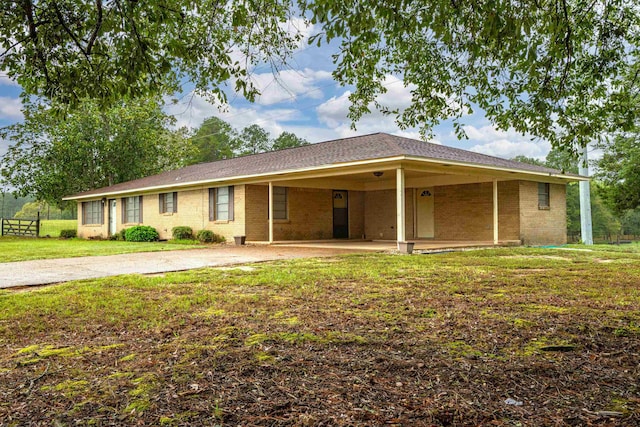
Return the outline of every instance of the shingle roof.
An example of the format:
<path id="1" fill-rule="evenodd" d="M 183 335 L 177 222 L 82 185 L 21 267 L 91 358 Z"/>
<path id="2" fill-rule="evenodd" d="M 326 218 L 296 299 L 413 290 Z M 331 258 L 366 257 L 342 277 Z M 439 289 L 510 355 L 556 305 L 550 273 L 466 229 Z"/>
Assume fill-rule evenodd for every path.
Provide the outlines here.
<path id="1" fill-rule="evenodd" d="M 531 172 L 559 174 L 559 170 L 509 160 L 464 150 L 383 133 L 376 133 L 367 135 L 323 142 L 300 147 L 212 162 L 193 165 L 151 176 L 77 194 L 68 198 L 75 198 L 107 193 L 115 193 L 147 188 L 225 179 L 244 176 L 258 175 L 338 164 L 348 162 L 360 161 L 402 156 L 408 156 L 479 165 Z"/>

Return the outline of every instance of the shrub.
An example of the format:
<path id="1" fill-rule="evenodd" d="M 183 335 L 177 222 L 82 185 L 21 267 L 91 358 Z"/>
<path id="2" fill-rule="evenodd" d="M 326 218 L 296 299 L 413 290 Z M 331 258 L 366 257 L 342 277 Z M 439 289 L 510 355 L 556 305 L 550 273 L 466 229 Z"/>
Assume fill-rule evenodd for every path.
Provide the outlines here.
<path id="1" fill-rule="evenodd" d="M 126 229 L 125 235 L 126 241 L 137 242 L 149 242 L 158 240 L 159 236 L 157 231 L 153 227 L 147 226 L 135 226 L 130 228 Z"/>
<path id="2" fill-rule="evenodd" d="M 216 234 L 210 230 L 202 230 L 198 231 L 197 236 L 196 235 L 197 240 L 203 243 L 221 243 L 225 241 L 226 239 L 222 236 Z"/>
<path id="3" fill-rule="evenodd" d="M 176 240 L 186 240 L 193 239 L 193 231 L 191 227 L 185 226 L 177 226 L 172 229 L 172 238 Z"/>
<path id="4" fill-rule="evenodd" d="M 128 229 L 122 229 L 113 236 L 115 236 L 114 239 L 120 241 L 126 241 L 126 230 Z"/>
<path id="5" fill-rule="evenodd" d="M 77 230 L 73 229 L 64 229 L 60 230 L 60 238 L 65 238 L 65 239 L 69 238 L 73 238 L 77 237 Z"/>

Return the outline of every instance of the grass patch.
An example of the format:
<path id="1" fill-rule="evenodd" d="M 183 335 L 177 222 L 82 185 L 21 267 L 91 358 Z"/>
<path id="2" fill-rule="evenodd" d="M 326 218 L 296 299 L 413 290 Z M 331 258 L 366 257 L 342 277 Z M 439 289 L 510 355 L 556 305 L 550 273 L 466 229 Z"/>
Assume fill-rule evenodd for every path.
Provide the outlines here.
<path id="1" fill-rule="evenodd" d="M 87 256 L 108 255 L 122 254 L 140 252 L 150 252 L 193 248 L 204 246 L 196 245 L 175 244 L 171 242 L 150 242 L 146 243 L 113 241 L 98 241 L 78 239 L 59 240 L 55 239 L 40 239 L 5 236 L 0 238 L 0 262 L 7 262 L 56 258 L 67 258 Z"/>
<path id="2" fill-rule="evenodd" d="M 18 293 L 0 292 L 0 420 L 0 424 L 281 425 L 598 425 L 636 425 L 640 417 L 638 357 L 640 346 L 640 253 L 632 244 L 621 247 L 597 246 L 588 251 L 541 248 L 507 248 L 427 255 L 397 256 L 376 254 L 339 256 L 329 263 L 319 258 L 255 264 L 253 269 L 205 269 L 167 274 L 161 277 L 125 276 L 77 282 Z M 520 408 L 504 404 L 507 398 L 524 403 Z"/>
<path id="3" fill-rule="evenodd" d="M 40 237 L 50 237 L 55 238 L 60 236 L 61 230 L 77 230 L 78 220 L 40 220 Z"/>

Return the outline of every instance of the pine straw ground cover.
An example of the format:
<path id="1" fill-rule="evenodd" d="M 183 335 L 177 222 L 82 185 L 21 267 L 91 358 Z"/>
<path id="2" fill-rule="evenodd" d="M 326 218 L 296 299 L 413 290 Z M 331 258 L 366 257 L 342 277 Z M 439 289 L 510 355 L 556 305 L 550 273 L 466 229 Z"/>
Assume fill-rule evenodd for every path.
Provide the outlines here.
<path id="1" fill-rule="evenodd" d="M 361 255 L 259 264 L 240 269 L 205 269 L 156 277 L 128 276 L 73 283 L 31 291 L 0 293 L 0 425 L 220 425 L 267 426 L 300 425 L 506 426 L 581 425 L 640 425 L 640 252 L 637 245 L 621 248 L 580 251 L 517 248 L 428 255 Z"/>

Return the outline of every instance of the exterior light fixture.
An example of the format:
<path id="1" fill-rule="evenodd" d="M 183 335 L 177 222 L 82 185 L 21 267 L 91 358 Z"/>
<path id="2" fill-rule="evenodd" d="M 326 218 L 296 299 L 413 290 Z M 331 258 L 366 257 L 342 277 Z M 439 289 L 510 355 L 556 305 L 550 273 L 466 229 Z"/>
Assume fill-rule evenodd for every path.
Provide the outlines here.
<path id="1" fill-rule="evenodd" d="M 382 176 L 384 172 L 380 171 L 375 171 L 377 172 L 373 172 L 373 175 L 376 177 L 380 177 Z"/>

